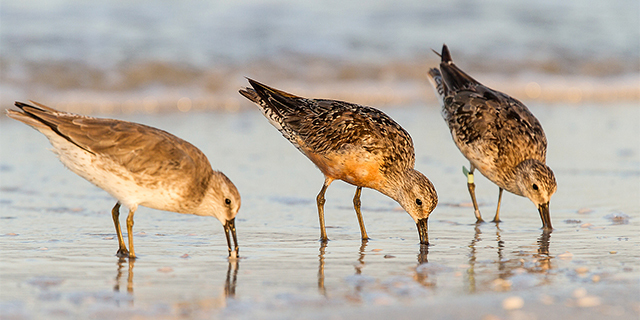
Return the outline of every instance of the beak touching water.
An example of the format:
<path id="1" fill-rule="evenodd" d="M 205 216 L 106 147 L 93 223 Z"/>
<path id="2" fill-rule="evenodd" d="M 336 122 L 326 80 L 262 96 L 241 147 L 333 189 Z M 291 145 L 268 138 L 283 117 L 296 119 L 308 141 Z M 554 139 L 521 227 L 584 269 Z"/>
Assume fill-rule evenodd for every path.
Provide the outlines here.
<path id="1" fill-rule="evenodd" d="M 549 202 L 538 205 L 538 208 L 543 225 L 543 229 L 548 230 L 553 230 L 550 217 L 549 204 Z"/>
<path id="2" fill-rule="evenodd" d="M 228 245 L 229 255 L 229 257 L 233 257 L 232 252 L 233 250 L 235 257 L 235 258 L 239 257 L 239 250 L 236 233 L 235 222 L 235 218 L 229 220 L 228 219 L 224 225 L 225 234 Z M 230 237 L 234 238 L 233 239 L 234 245 L 234 249 L 232 250 L 231 241 Z"/>
<path id="3" fill-rule="evenodd" d="M 417 227 L 420 239 L 420 243 L 424 245 L 428 245 L 429 244 L 428 237 L 428 226 L 427 221 L 428 223 L 428 218 L 422 218 L 424 219 L 419 219 L 417 223 Z"/>

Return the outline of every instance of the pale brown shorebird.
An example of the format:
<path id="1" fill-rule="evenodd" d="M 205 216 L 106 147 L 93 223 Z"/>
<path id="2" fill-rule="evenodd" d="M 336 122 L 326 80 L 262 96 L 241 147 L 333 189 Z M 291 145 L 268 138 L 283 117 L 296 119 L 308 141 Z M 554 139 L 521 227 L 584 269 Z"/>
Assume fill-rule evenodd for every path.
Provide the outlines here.
<path id="1" fill-rule="evenodd" d="M 239 90 L 241 94 L 258 105 L 265 116 L 291 143 L 314 163 L 325 176 L 324 183 L 316 199 L 321 233 L 321 241 L 328 241 L 325 227 L 324 216 L 325 191 L 334 180 L 342 180 L 357 187 L 353 201 L 363 241 L 369 239 L 362 217 L 360 195 L 363 187 L 375 189 L 395 200 L 406 210 L 416 223 L 421 244 L 428 245 L 427 222 L 430 214 L 436 206 L 437 202 L 436 190 L 428 178 L 414 168 L 415 158 L 413 143 L 409 134 L 398 124 L 384 113 L 374 108 L 335 100 L 304 98 L 272 88 L 253 80 L 247 79 L 252 87 Z"/>
<path id="2" fill-rule="evenodd" d="M 441 54 L 437 53 L 441 58 L 440 69 L 432 68 L 427 75 L 443 105 L 442 114 L 450 129 L 453 140 L 461 152 L 470 162 L 470 169 L 462 168 L 468 180 L 468 188 L 473 204 L 477 222 L 483 222 L 475 196 L 474 172 L 476 168 L 487 178 L 499 187 L 499 194 L 496 212 L 493 221 L 499 222 L 500 205 L 503 190 L 529 198 L 538 208 L 544 229 L 552 229 L 549 211 L 549 202 L 557 187 L 553 172 L 546 164 L 547 141 L 542 127 L 539 122 L 523 103 L 505 94 L 486 87 L 458 68 L 453 62 L 448 47 L 444 45 Z"/>
<path id="3" fill-rule="evenodd" d="M 23 111 L 7 110 L 7 115 L 36 129 L 48 138 L 61 162 L 72 171 L 112 195 L 118 201 L 111 211 L 119 246 L 116 256 L 136 258 L 133 242 L 134 213 L 139 205 L 155 209 L 202 216 L 213 216 L 223 224 L 230 257 L 238 257 L 238 248 L 235 224 L 235 217 L 241 205 L 240 195 L 234 184 L 221 172 L 213 170 L 206 156 L 195 146 L 165 131 L 144 125 L 120 120 L 96 118 L 59 111 L 34 102 L 33 105 L 17 102 L 16 106 Z M 129 251 L 125 245 L 119 222 L 119 210 L 121 205 L 128 207 L 127 227 Z M 230 237 L 235 241 L 233 250 Z"/>

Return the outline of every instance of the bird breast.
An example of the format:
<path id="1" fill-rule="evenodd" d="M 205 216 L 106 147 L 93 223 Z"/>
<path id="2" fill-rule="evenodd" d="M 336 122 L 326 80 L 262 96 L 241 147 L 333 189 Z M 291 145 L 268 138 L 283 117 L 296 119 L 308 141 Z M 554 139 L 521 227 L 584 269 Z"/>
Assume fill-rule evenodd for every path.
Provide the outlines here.
<path id="1" fill-rule="evenodd" d="M 345 151 L 343 152 L 336 152 L 323 155 L 311 153 L 307 154 L 308 158 L 322 171 L 324 175 L 333 179 L 338 179 L 357 186 L 379 189 L 386 180 L 380 169 L 380 161 L 379 157 L 365 151 L 356 152 L 352 151 Z"/>

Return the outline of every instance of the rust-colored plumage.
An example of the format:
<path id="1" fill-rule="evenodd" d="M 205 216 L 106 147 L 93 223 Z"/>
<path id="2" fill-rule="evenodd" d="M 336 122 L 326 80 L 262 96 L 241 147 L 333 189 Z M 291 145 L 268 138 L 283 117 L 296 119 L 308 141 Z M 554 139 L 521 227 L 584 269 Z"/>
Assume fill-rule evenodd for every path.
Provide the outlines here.
<path id="1" fill-rule="evenodd" d="M 437 203 L 437 195 L 434 187 L 426 177 L 414 169 L 415 157 L 412 139 L 404 129 L 384 113 L 374 108 L 336 100 L 304 98 L 272 88 L 253 80 L 248 79 L 252 87 L 240 91 L 241 94 L 258 105 L 265 116 L 285 137 L 314 163 L 325 176 L 325 182 L 321 191 L 317 198 L 321 231 L 321 240 L 327 241 L 323 214 L 324 192 L 333 180 L 341 180 L 357 186 L 354 206 L 360 224 L 362 239 L 368 238 L 360 212 L 360 194 L 362 186 L 375 189 L 399 202 L 416 221 L 427 218 Z M 421 234 L 421 242 L 426 244 L 426 222 L 421 224 L 425 230 Z"/>

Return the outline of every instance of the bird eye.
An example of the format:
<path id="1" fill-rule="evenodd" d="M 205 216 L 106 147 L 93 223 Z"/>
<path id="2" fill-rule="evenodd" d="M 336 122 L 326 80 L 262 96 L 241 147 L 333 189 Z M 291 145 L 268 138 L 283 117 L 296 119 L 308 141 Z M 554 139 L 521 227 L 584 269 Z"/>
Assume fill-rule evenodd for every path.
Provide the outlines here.
<path id="1" fill-rule="evenodd" d="M 418 206 L 421 206 L 422 204 L 422 203 L 421 199 L 416 199 L 416 201 L 415 201 Z"/>
<path id="2" fill-rule="evenodd" d="M 225 204 L 230 205 L 231 204 L 231 200 L 227 198 L 225 200 Z"/>
<path id="3" fill-rule="evenodd" d="M 533 184 L 532 188 L 535 190 L 538 190 L 540 188 L 536 185 L 538 184 Z"/>

